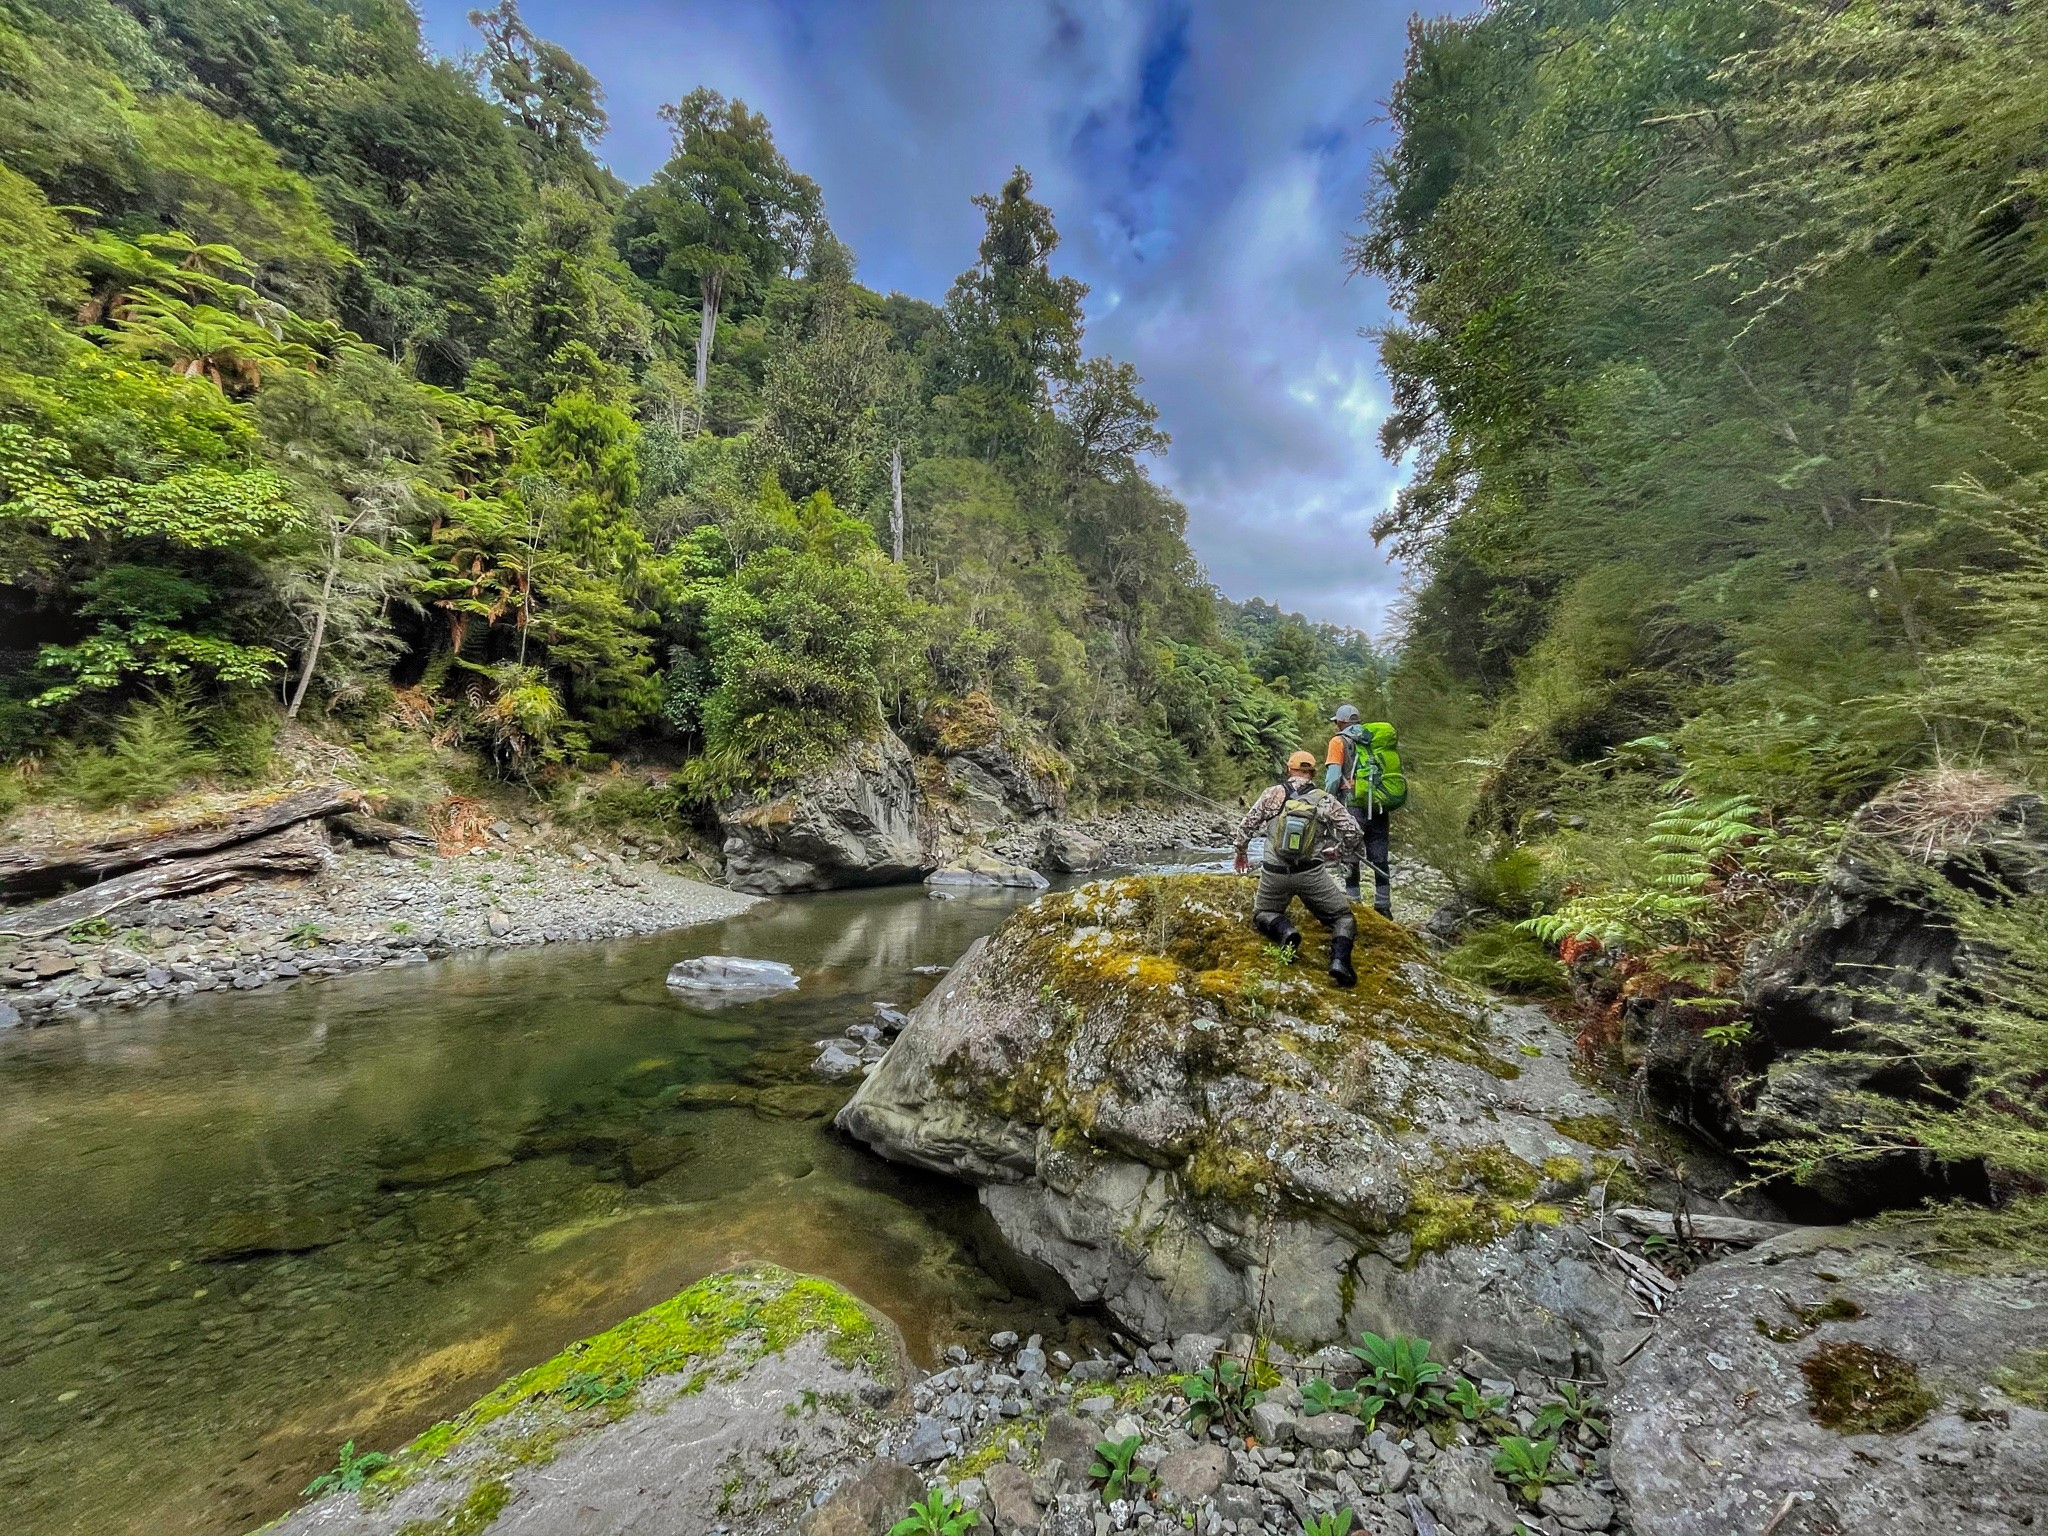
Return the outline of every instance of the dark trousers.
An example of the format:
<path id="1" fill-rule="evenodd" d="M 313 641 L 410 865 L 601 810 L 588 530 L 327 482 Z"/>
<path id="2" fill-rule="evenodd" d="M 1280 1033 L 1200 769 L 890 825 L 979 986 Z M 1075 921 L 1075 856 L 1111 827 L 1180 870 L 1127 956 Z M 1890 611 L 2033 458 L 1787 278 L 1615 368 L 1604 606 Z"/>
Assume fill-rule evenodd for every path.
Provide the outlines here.
<path id="1" fill-rule="evenodd" d="M 1255 918 L 1284 917 L 1292 901 L 1298 898 L 1318 921 L 1330 930 L 1332 938 L 1353 938 L 1357 928 L 1351 905 L 1339 887 L 1331 868 L 1318 860 L 1293 871 L 1266 863 L 1261 868 L 1254 903 Z"/>
<path id="2" fill-rule="evenodd" d="M 1363 834 L 1363 858 L 1372 869 L 1374 878 L 1374 906 L 1381 915 L 1391 917 L 1390 822 L 1390 812 L 1382 808 L 1369 816 L 1363 806 L 1351 806 L 1349 811 Z M 1355 899 L 1360 895 L 1361 867 L 1355 862 L 1346 868 L 1345 877 L 1346 891 Z"/>

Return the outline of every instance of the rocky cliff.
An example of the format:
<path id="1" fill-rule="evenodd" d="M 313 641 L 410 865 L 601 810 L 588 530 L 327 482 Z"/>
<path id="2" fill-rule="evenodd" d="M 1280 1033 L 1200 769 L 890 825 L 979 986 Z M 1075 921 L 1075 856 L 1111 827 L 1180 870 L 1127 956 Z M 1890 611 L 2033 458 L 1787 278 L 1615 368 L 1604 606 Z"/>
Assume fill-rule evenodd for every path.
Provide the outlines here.
<path id="1" fill-rule="evenodd" d="M 1589 1196 L 1620 1167 L 1610 1106 L 1571 1077 L 1566 1040 L 1538 1010 L 1498 1008 L 1438 973 L 1409 933 L 1362 912 L 1358 988 L 1340 992 L 1307 959 L 1292 968 L 1249 927 L 1251 881 L 1217 876 L 1117 878 L 1039 900 L 974 949 L 922 1006 L 838 1122 L 884 1155 L 970 1181 L 1009 1242 L 1146 1339 L 1261 1325 L 1298 1344 L 1336 1340 L 1370 1327 L 1472 1346 L 1507 1365 L 1592 1363 L 1606 1333 L 1629 1322 L 1626 1292 L 1599 1259 L 1579 1221 Z"/>

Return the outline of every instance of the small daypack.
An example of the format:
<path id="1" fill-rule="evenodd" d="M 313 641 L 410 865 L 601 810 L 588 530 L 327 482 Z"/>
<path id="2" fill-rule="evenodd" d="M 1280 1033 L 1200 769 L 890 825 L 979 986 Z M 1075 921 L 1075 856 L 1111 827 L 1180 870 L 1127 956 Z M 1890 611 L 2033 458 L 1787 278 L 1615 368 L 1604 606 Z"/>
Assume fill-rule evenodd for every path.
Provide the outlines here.
<path id="1" fill-rule="evenodd" d="M 1305 794 L 1289 795 L 1267 828 L 1265 857 L 1272 862 L 1287 865 L 1306 864 L 1318 855 L 1327 831 L 1326 817 L 1322 802 Z"/>
<path id="2" fill-rule="evenodd" d="M 1343 734 L 1354 755 L 1351 775 L 1351 804 L 1368 808 L 1368 813 L 1402 808 L 1406 801 L 1408 792 L 1394 728 L 1389 722 L 1370 722 L 1347 727 Z"/>

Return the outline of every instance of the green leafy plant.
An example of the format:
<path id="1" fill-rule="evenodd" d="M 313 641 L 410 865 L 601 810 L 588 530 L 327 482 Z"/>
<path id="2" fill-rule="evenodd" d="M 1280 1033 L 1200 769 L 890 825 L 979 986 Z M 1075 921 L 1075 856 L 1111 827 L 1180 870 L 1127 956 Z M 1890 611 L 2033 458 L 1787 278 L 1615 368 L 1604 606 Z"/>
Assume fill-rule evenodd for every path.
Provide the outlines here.
<path id="1" fill-rule="evenodd" d="M 298 925 L 287 932 L 284 937 L 286 942 L 303 947 L 308 947 L 319 944 L 324 937 L 324 931 L 320 924 L 313 922 L 307 922 Z"/>
<path id="2" fill-rule="evenodd" d="M 1702 1032 L 1702 1037 L 1710 1043 L 1731 1046 L 1740 1045 L 1751 1037 L 1753 1030 L 1751 1022 L 1745 1019 L 1706 1027 Z"/>
<path id="3" fill-rule="evenodd" d="M 1191 1374 L 1180 1377 L 1178 1384 L 1187 1400 L 1187 1418 L 1190 1432 L 1198 1438 L 1206 1434 L 1212 1424 L 1221 1423 L 1229 1430 L 1240 1433 L 1247 1427 L 1251 1408 L 1257 1404 L 1263 1394 L 1253 1384 L 1241 1362 L 1229 1356 L 1219 1356 L 1211 1365 Z"/>
<path id="4" fill-rule="evenodd" d="M 302 1491 L 303 1497 L 316 1498 L 335 1492 L 355 1492 L 361 1490 L 369 1478 L 390 1464 L 391 1458 L 388 1454 L 374 1451 L 358 1454 L 351 1439 L 341 1447 L 335 1467 L 315 1477 Z"/>
<path id="5" fill-rule="evenodd" d="M 608 1379 L 596 1372 L 580 1371 L 569 1375 L 555 1391 L 573 1408 L 585 1408 L 622 1401 L 630 1396 L 633 1390 L 632 1383 L 624 1380 Z"/>
<path id="6" fill-rule="evenodd" d="M 1089 1469 L 1089 1477 L 1100 1484 L 1104 1503 L 1114 1502 L 1149 1485 L 1151 1478 L 1150 1470 L 1137 1464 L 1134 1459 L 1142 1444 L 1141 1436 L 1134 1435 L 1118 1440 L 1101 1440 L 1094 1447 L 1094 1459 Z"/>
<path id="7" fill-rule="evenodd" d="M 1604 1439 L 1608 1426 L 1598 1412 L 1600 1406 L 1590 1391 L 1570 1382 L 1560 1382 L 1558 1386 L 1560 1401 L 1546 1404 L 1538 1410 L 1533 1431 L 1539 1435 L 1554 1435 L 1567 1426 Z"/>
<path id="8" fill-rule="evenodd" d="M 1471 1379 L 1461 1376 L 1456 1378 L 1440 1399 L 1440 1410 L 1467 1423 L 1478 1423 L 1500 1414 L 1507 1402 L 1506 1396 L 1484 1394 Z"/>
<path id="9" fill-rule="evenodd" d="M 1556 1441 L 1554 1437 L 1532 1439 L 1522 1436 L 1507 1436 L 1500 1441 L 1493 1460 L 1493 1468 L 1525 1502 L 1534 1504 L 1546 1487 L 1562 1485 L 1574 1481 L 1573 1474 L 1554 1463 Z"/>
<path id="10" fill-rule="evenodd" d="M 95 917 L 74 924 L 65 931 L 65 938 L 71 943 L 90 943 L 102 941 L 111 937 L 113 932 L 111 924 L 103 917 Z"/>
<path id="11" fill-rule="evenodd" d="M 1430 1341 L 1398 1334 L 1386 1338 L 1368 1331 L 1350 1352 L 1364 1364 L 1368 1373 L 1361 1386 L 1403 1413 L 1413 1413 L 1419 1405 L 1425 1404 L 1430 1388 L 1447 1374 L 1447 1367 L 1429 1358 Z"/>
<path id="12" fill-rule="evenodd" d="M 968 1509 L 944 1489 L 933 1488 L 923 1502 L 914 1502 L 910 1507 L 909 1513 L 890 1528 L 889 1536 L 962 1536 L 979 1524 L 979 1514 Z"/>
<path id="13" fill-rule="evenodd" d="M 1346 1506 L 1337 1510 L 1313 1517 L 1303 1524 L 1303 1536 L 1348 1536 L 1353 1527 L 1354 1515 L 1350 1507 Z"/>
<path id="14" fill-rule="evenodd" d="M 1315 1378 L 1303 1383 L 1301 1390 L 1304 1412 L 1311 1417 L 1334 1411 L 1351 1412 L 1360 1405 L 1361 1395 L 1356 1388 L 1338 1389 L 1326 1378 Z"/>

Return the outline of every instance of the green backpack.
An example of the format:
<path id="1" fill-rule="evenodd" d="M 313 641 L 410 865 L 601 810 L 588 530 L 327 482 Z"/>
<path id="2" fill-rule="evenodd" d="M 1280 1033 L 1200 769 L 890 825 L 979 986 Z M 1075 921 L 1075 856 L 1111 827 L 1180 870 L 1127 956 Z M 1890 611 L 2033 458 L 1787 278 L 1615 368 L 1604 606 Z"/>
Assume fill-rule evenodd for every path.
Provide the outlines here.
<path id="1" fill-rule="evenodd" d="M 1371 722 L 1347 727 L 1343 735 L 1351 743 L 1354 759 L 1351 781 L 1351 803 L 1372 810 L 1392 810 L 1401 808 L 1407 800 L 1408 791 L 1399 753 L 1395 729 L 1389 722 Z"/>

